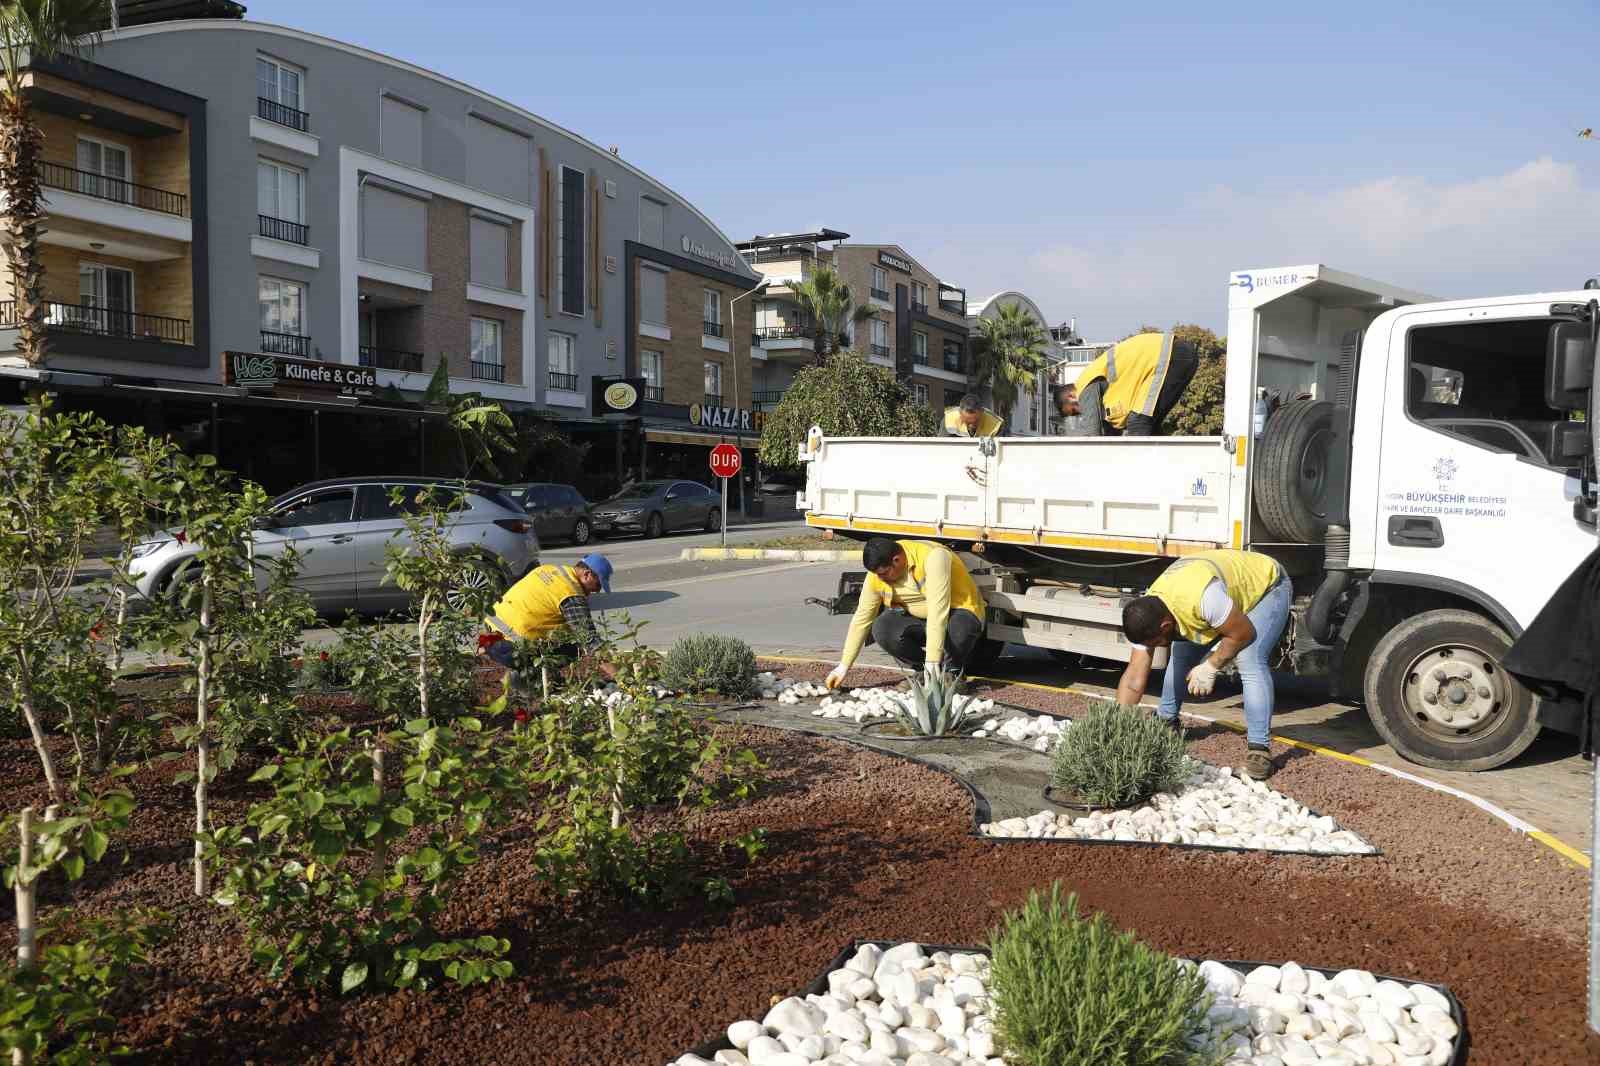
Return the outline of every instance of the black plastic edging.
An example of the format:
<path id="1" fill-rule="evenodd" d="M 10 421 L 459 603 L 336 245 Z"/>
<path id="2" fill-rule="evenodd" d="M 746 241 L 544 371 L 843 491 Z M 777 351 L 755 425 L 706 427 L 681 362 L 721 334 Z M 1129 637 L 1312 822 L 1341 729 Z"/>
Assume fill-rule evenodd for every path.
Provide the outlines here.
<path id="1" fill-rule="evenodd" d="M 906 751 L 891 750 L 864 744 L 849 734 L 831 734 L 783 724 L 727 721 L 712 715 L 713 719 L 729 725 L 758 725 L 804 735 L 851 744 L 875 753 L 912 762 L 945 775 L 961 785 L 974 800 L 972 827 L 967 835 L 992 844 L 1010 845 L 1016 844 L 1090 845 L 1172 849 L 1258 855 L 1289 855 L 1320 859 L 1362 859 L 1383 856 L 1383 850 L 1366 840 L 1373 851 L 1357 854 L 1147 841 L 1109 840 L 1074 838 L 993 836 L 982 832 L 981 827 L 985 821 L 992 821 L 992 811 L 987 800 L 972 783 L 948 768 Z M 1019 746 L 1007 741 L 998 741 L 1014 749 Z M 1308 807 L 1312 814 L 1322 816 Z"/>
<path id="2" fill-rule="evenodd" d="M 1448 987 L 1438 983 L 1374 974 L 1377 981 L 1389 980 L 1404 985 L 1419 984 L 1438 992 L 1447 1000 L 1451 1017 L 1458 1029 L 1454 1050 L 1447 1066 L 1464 1066 L 1470 1044 L 1464 1006 Z M 796 994 L 799 998 L 826 993 L 828 975 L 843 966 L 862 946 L 870 944 L 884 950 L 907 941 L 871 939 L 856 939 L 851 945 L 841 949 L 817 976 Z M 968 946 L 918 943 L 928 956 L 938 952 L 972 954 L 990 956 L 990 949 L 986 946 Z M 689 1050 L 688 1054 L 710 1059 L 720 1050 L 732 1050 L 733 1046 L 724 1033 L 722 1037 L 707 1041 Z M 1214 961 L 1246 975 L 1258 966 L 1283 964 L 1239 960 L 1218 959 L 1193 961 Z M 1339 969 L 1301 965 L 1303 970 L 1319 972 L 1330 979 L 1338 973 Z"/>

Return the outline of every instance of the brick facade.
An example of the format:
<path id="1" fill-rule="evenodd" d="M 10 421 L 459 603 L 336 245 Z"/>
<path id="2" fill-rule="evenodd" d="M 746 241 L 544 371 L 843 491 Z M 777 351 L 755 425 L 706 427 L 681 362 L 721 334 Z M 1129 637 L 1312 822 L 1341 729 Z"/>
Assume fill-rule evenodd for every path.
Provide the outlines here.
<path id="1" fill-rule="evenodd" d="M 180 258 L 152 262 L 131 260 L 54 244 L 42 244 L 40 257 L 44 273 L 44 299 L 77 306 L 81 301 L 79 279 L 80 264 L 91 263 L 128 270 L 133 274 L 133 309 L 135 313 L 158 315 L 192 322 L 193 310 L 191 265 L 187 249 Z M 6 270 L 3 279 L 4 298 L 13 299 L 10 272 Z"/>
<path id="2" fill-rule="evenodd" d="M 750 347 L 754 318 L 753 297 L 747 297 L 737 304 L 737 330 L 730 315 L 730 301 L 746 290 L 681 269 L 672 269 L 666 278 L 666 310 L 670 341 L 638 334 L 638 350 L 662 352 L 662 384 L 665 403 L 677 405 L 701 404 L 704 400 L 705 363 L 716 363 L 722 367 L 723 406 L 750 409 L 753 384 Z M 719 293 L 724 337 L 730 350 L 725 352 L 706 347 L 703 333 L 705 289 Z M 652 269 L 639 262 L 632 283 L 638 288 L 638 271 Z M 637 331 L 639 309 L 632 327 Z"/>

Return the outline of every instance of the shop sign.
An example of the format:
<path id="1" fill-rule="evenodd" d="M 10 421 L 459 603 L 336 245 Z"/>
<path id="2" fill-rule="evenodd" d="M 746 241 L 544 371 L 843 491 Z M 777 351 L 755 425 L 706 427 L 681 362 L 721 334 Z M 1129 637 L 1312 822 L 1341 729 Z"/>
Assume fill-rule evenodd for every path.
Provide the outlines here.
<path id="1" fill-rule="evenodd" d="M 746 431 L 760 431 L 764 421 L 763 412 L 753 413 L 747 409 L 707 406 L 692 404 L 689 409 L 689 419 L 691 424 L 704 428 Z"/>
<path id="2" fill-rule="evenodd" d="M 641 406 L 646 382 L 644 378 L 598 378 L 592 378 L 592 410 L 597 414 L 633 414 L 638 412 Z"/>
<path id="3" fill-rule="evenodd" d="M 372 368 L 254 353 L 224 352 L 225 380 L 227 384 L 241 388 L 271 389 L 281 386 L 347 392 L 367 392 L 378 388 L 376 370 Z"/>
<path id="4" fill-rule="evenodd" d="M 684 253 L 709 261 L 728 271 L 736 271 L 738 260 L 731 254 L 721 250 L 708 247 L 686 235 L 682 235 L 680 245 Z"/>
<path id="5" fill-rule="evenodd" d="M 907 274 L 914 273 L 911 263 L 903 258 L 887 252 L 879 251 L 879 263 Z"/>

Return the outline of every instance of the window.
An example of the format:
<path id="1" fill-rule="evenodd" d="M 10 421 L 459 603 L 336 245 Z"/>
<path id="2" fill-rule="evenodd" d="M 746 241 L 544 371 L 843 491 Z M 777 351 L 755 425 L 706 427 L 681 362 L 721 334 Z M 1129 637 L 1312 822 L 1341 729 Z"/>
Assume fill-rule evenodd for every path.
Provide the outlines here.
<path id="1" fill-rule="evenodd" d="M 502 220 L 474 212 L 469 225 L 470 259 L 470 276 L 472 283 L 503 290 L 510 289 L 509 273 L 511 226 Z"/>
<path id="2" fill-rule="evenodd" d="M 926 365 L 928 359 L 927 348 L 928 335 L 921 331 L 913 331 L 911 336 L 913 361 L 918 364 Z"/>
<path id="3" fill-rule="evenodd" d="M 961 390 L 946 389 L 944 393 L 944 407 L 958 406 L 965 393 Z"/>
<path id="4" fill-rule="evenodd" d="M 268 160 L 258 160 L 258 213 L 266 218 L 293 224 L 304 223 L 304 171 Z M 275 235 L 263 232 L 264 237 Z"/>
<path id="5" fill-rule="evenodd" d="M 586 176 L 580 171 L 562 166 L 560 173 L 559 234 L 559 275 L 560 295 L 559 304 L 561 312 L 581 316 L 586 312 L 584 223 Z"/>
<path id="6" fill-rule="evenodd" d="M 722 397 L 722 367 L 720 363 L 712 362 L 704 362 L 704 389 L 706 403 L 720 405 Z"/>
<path id="7" fill-rule="evenodd" d="M 305 286 L 297 282 L 261 276 L 258 286 L 258 297 L 260 320 L 264 349 L 282 354 L 301 354 L 305 320 Z M 272 347 L 274 340 L 281 342 L 278 348 Z M 283 352 L 279 349 L 295 349 Z"/>
<path id="8" fill-rule="evenodd" d="M 424 110 L 396 97 L 385 95 L 380 100 L 380 149 L 383 156 L 396 162 L 418 168 L 422 168 Z"/>
<path id="9" fill-rule="evenodd" d="M 718 337 L 722 335 L 721 301 L 720 292 L 706 288 L 703 292 L 703 335 Z"/>
<path id="10" fill-rule="evenodd" d="M 1435 430 L 1455 436 L 1494 451 L 1512 453 L 1550 466 L 1545 449 L 1550 444 L 1551 426 L 1567 417 L 1546 405 L 1544 397 L 1544 354 L 1551 322 L 1545 318 L 1415 328 L 1411 334 L 1405 405 L 1411 418 Z"/>
<path id="11" fill-rule="evenodd" d="M 664 392 L 662 376 L 662 353 L 658 351 L 642 351 L 640 357 L 640 375 L 645 379 L 645 399 L 659 402 L 664 399 Z"/>
<path id="12" fill-rule="evenodd" d="M 427 271 L 427 194 L 368 177 L 360 192 L 360 256 L 369 260 L 420 272 Z"/>
<path id="13" fill-rule="evenodd" d="M 76 148 L 76 169 L 81 172 L 77 178 L 78 191 L 86 195 L 119 202 L 129 202 L 131 190 L 126 183 L 131 181 L 132 174 L 128 150 L 124 147 L 93 139 L 79 137 Z"/>
<path id="14" fill-rule="evenodd" d="M 534 178 L 533 144 L 530 136 L 494 121 L 469 112 L 466 119 L 464 150 L 461 154 L 465 162 L 467 184 L 524 204 L 531 204 Z"/>
<path id="15" fill-rule="evenodd" d="M 551 332 L 548 336 L 547 348 L 548 378 L 550 387 L 571 390 L 577 389 L 576 358 L 576 340 L 573 335 Z"/>
<path id="16" fill-rule="evenodd" d="M 134 333 L 133 274 L 128 270 L 83 262 L 79 268 L 79 308 L 75 310 L 60 309 L 52 305 L 49 309 L 50 321 L 95 333 L 126 336 Z"/>
<path id="17" fill-rule="evenodd" d="M 502 323 L 496 320 L 472 317 L 470 321 L 470 364 L 471 376 L 476 379 L 503 382 L 505 378 L 502 351 Z"/>
<path id="18" fill-rule="evenodd" d="M 298 111 L 304 111 L 302 91 L 302 72 L 279 61 L 257 56 L 258 97 Z"/>
<path id="19" fill-rule="evenodd" d="M 275 512 L 279 527 L 303 527 L 350 522 L 355 494 L 354 489 L 341 489 L 314 494 L 291 502 L 285 507 Z"/>
<path id="20" fill-rule="evenodd" d="M 641 197 L 640 202 L 639 229 L 639 239 L 641 243 L 654 247 L 665 248 L 665 225 L 666 205 L 648 197 Z"/>
<path id="21" fill-rule="evenodd" d="M 946 371 L 957 373 L 965 373 L 962 344 L 958 341 L 946 339 L 943 343 L 943 364 Z"/>
<path id="22" fill-rule="evenodd" d="M 929 399 L 929 387 L 925 384 L 917 383 L 913 383 L 912 387 L 913 397 L 915 402 L 918 406 L 927 407 Z"/>
<path id="23" fill-rule="evenodd" d="M 881 267 L 873 265 L 872 270 L 871 295 L 876 298 L 887 301 L 889 297 L 888 288 L 888 277 L 886 271 Z"/>
<path id="24" fill-rule="evenodd" d="M 666 290 L 667 272 L 641 264 L 639 272 L 640 312 L 641 323 L 652 325 L 663 329 L 667 328 L 666 305 Z"/>
<path id="25" fill-rule="evenodd" d="M 911 282 L 911 301 L 913 308 L 923 311 L 927 311 L 927 287 L 922 282 Z"/>
<path id="26" fill-rule="evenodd" d="M 874 318 L 870 320 L 870 342 L 872 354 L 882 356 L 890 355 L 889 342 L 889 327 L 886 321 Z"/>

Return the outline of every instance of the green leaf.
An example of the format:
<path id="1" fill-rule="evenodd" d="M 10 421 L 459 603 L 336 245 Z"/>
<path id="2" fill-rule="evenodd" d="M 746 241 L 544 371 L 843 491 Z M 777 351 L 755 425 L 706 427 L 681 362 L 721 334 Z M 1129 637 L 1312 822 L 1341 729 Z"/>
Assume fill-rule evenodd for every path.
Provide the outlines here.
<path id="1" fill-rule="evenodd" d="M 83 854 L 92 862 L 98 862 L 104 854 L 109 844 L 109 839 L 106 834 L 90 826 L 86 831 L 82 841 Z"/>
<path id="2" fill-rule="evenodd" d="M 401 826 L 410 827 L 414 824 L 414 813 L 407 807 L 401 806 L 395 808 L 389 812 L 389 819 Z"/>
<path id="3" fill-rule="evenodd" d="M 62 860 L 62 866 L 69 880 L 78 880 L 84 872 L 85 864 L 82 856 L 74 854 L 69 856 Z"/>
<path id="4" fill-rule="evenodd" d="M 347 994 L 359 987 L 366 981 L 368 974 L 368 964 L 363 961 L 356 961 L 346 966 L 341 977 L 341 992 Z"/>
<path id="5" fill-rule="evenodd" d="M 319 791 L 308 791 L 300 796 L 300 805 L 303 812 L 309 817 L 318 814 L 323 808 L 325 804 L 325 796 Z"/>
<path id="6" fill-rule="evenodd" d="M 261 767 L 248 778 L 248 783 L 253 783 L 271 780 L 276 776 L 281 768 L 280 764 L 270 763 Z"/>

